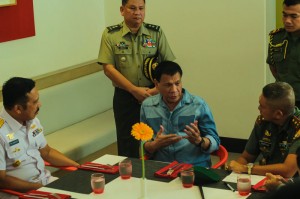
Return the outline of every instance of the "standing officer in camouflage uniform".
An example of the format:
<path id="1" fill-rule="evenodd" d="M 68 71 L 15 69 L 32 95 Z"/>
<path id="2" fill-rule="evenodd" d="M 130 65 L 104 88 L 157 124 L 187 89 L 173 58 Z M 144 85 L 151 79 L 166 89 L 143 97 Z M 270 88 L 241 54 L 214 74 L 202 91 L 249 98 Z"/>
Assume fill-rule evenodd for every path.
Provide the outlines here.
<path id="1" fill-rule="evenodd" d="M 267 173 L 271 173 L 285 177 L 292 177 L 297 171 L 297 157 L 296 152 L 300 145 L 300 122 L 299 117 L 300 113 L 298 108 L 295 105 L 295 96 L 292 88 L 288 83 L 282 82 L 275 82 L 265 86 L 259 99 L 259 110 L 261 115 L 257 118 L 256 122 L 242 155 L 237 160 L 230 161 L 229 168 L 235 172 L 240 173 L 246 173 L 260 175 L 264 175 Z M 260 155 L 263 156 L 259 160 L 259 165 L 255 165 L 253 164 Z"/>
<path id="2" fill-rule="evenodd" d="M 139 142 L 134 139 L 130 134 L 132 125 L 139 121 L 140 109 L 141 102 L 146 98 L 157 93 L 157 91 L 153 85 L 153 72 L 155 65 L 151 65 L 157 60 L 149 58 L 158 56 L 159 61 L 169 60 L 171 61 L 175 59 L 164 34 L 160 26 L 144 23 L 145 9 L 145 0 L 122 0 L 122 5 L 120 8 L 121 15 L 125 18 L 123 22 L 117 25 L 108 27 L 103 33 L 102 38 L 99 55 L 99 63 L 103 64 L 104 71 L 107 77 L 110 78 L 115 88 L 113 104 L 117 133 L 118 151 L 119 155 L 130 157 L 139 157 Z"/>
<path id="3" fill-rule="evenodd" d="M 283 18 L 284 28 L 273 30 L 275 31 L 270 32 L 270 40 L 268 54 L 267 62 L 274 77 L 278 81 L 283 81 L 289 83 L 293 88 L 295 92 L 296 100 L 296 106 L 300 108 L 300 0 L 284 0 L 283 5 Z"/>

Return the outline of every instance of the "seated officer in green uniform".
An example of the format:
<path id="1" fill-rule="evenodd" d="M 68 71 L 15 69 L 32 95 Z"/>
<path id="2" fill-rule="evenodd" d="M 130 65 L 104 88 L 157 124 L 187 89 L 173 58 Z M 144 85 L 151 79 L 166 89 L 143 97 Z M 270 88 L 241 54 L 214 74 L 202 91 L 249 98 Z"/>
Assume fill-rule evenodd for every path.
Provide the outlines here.
<path id="1" fill-rule="evenodd" d="M 295 93 L 296 101 L 296 106 L 299 107 L 300 105 L 300 41 L 300 0 L 284 0 L 283 5 L 283 20 L 284 28 L 277 29 L 270 32 L 270 40 L 269 45 L 267 62 L 274 77 L 277 81 L 281 81 L 289 83 L 293 88 Z"/>
<path id="2" fill-rule="evenodd" d="M 124 18 L 123 22 L 117 25 L 111 26 L 105 29 L 103 33 L 101 43 L 98 61 L 103 65 L 104 73 L 112 82 L 115 88 L 113 102 L 113 106 L 117 135 L 118 155 L 139 158 L 139 143 L 130 133 L 133 124 L 139 122 L 140 116 L 140 109 L 141 103 L 145 98 L 158 93 L 153 83 L 153 77 L 151 72 L 153 68 L 155 60 L 150 58 L 157 57 L 160 62 L 166 60 L 173 61 L 175 58 L 167 41 L 165 34 L 159 26 L 150 24 L 144 23 L 145 9 L 145 0 L 122 0 L 122 5 L 120 8 L 121 14 Z"/>
<path id="3" fill-rule="evenodd" d="M 261 95 L 259 98 L 259 110 L 261 115 L 256 120 L 254 127 L 246 145 L 245 149 L 239 158 L 230 162 L 229 167 L 232 171 L 239 173 L 246 173 L 260 175 L 264 175 L 267 173 L 271 173 L 285 177 L 293 177 L 297 171 L 296 151 L 300 145 L 300 139 L 297 138 L 300 136 L 300 128 L 299 109 L 295 105 L 295 97 L 293 89 L 288 83 L 282 82 L 277 82 L 266 85 L 263 89 Z M 259 160 L 259 164 L 252 164 L 258 159 L 256 158 L 261 157 Z"/>

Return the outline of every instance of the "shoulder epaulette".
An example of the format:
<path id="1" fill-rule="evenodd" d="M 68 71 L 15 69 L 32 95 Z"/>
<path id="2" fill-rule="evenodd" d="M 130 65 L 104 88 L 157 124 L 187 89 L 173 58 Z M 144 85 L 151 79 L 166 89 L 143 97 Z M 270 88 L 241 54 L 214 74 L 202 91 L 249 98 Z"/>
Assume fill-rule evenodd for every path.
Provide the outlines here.
<path id="1" fill-rule="evenodd" d="M 159 31 L 160 27 L 161 26 L 150 24 L 145 23 L 145 27 L 152 30 L 157 31 Z"/>
<path id="2" fill-rule="evenodd" d="M 300 119 L 296 116 L 294 115 L 292 120 L 292 124 L 295 128 L 296 132 L 293 138 L 293 140 L 298 139 L 300 136 Z"/>
<path id="3" fill-rule="evenodd" d="M 107 27 L 108 31 L 109 32 L 121 29 L 123 27 L 120 25 L 115 25 Z"/>
<path id="4" fill-rule="evenodd" d="M 296 129 L 300 129 L 300 120 L 297 116 L 293 116 L 292 123 L 292 124 L 295 128 Z"/>
<path id="5" fill-rule="evenodd" d="M 5 122 L 6 121 L 2 118 L 0 118 L 0 129 L 2 127 Z"/>
<path id="6" fill-rule="evenodd" d="M 268 34 L 270 35 L 274 35 L 280 32 L 282 32 L 286 29 L 282 28 L 278 28 L 278 29 L 273 30 Z"/>
<path id="7" fill-rule="evenodd" d="M 259 115 L 256 120 L 255 122 L 258 126 L 259 125 L 263 122 L 264 118 L 263 119 L 262 115 Z"/>

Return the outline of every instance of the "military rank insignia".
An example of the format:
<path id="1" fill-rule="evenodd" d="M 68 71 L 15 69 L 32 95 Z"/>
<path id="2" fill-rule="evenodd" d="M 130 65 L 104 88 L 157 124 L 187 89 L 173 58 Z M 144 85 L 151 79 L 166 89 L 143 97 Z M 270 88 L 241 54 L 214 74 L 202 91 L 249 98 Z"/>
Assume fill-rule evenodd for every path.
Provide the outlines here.
<path id="1" fill-rule="evenodd" d="M 33 137 L 37 136 L 37 135 L 43 131 L 43 129 L 42 128 L 38 128 L 32 132 Z"/>
<path id="2" fill-rule="evenodd" d="M 18 148 L 16 148 L 11 152 L 15 153 L 20 151 L 22 149 Z"/>
<path id="3" fill-rule="evenodd" d="M 10 133 L 6 135 L 9 140 L 13 140 L 14 138 L 14 133 L 12 133 L 14 132 Z"/>

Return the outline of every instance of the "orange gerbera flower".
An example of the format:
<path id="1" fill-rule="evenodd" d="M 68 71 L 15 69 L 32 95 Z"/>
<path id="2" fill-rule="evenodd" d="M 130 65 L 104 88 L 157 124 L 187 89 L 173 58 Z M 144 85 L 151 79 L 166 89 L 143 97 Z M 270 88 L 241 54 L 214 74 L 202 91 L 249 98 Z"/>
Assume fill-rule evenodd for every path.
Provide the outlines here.
<path id="1" fill-rule="evenodd" d="M 151 127 L 150 127 L 146 124 L 142 122 L 138 123 L 137 123 L 132 126 L 132 128 L 131 135 L 135 137 L 135 139 L 145 141 L 150 140 L 153 136 L 153 131 Z"/>

